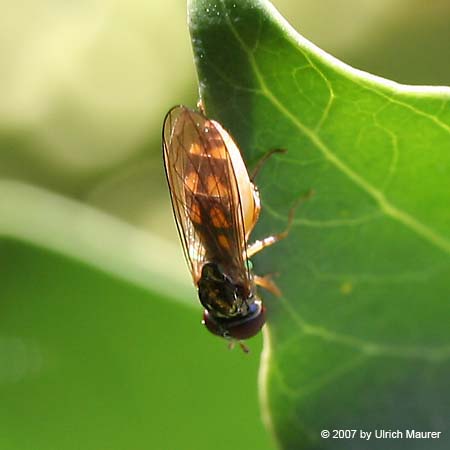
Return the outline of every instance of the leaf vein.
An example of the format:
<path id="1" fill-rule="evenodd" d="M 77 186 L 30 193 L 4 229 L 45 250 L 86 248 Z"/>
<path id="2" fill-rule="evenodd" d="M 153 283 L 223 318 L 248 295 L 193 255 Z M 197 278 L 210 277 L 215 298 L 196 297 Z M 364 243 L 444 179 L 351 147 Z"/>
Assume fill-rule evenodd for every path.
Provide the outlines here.
<path id="1" fill-rule="evenodd" d="M 404 345 L 388 344 L 381 344 L 374 341 L 367 340 L 329 330 L 324 327 L 309 323 L 299 315 L 287 301 L 282 300 L 278 303 L 282 306 L 297 325 L 300 331 L 307 335 L 315 337 L 327 341 L 347 346 L 358 350 L 365 355 L 374 357 L 381 356 L 397 357 L 398 358 L 423 360 L 431 362 L 438 362 L 450 358 L 450 345 L 446 345 L 435 347 L 408 346 Z"/>
<path id="2" fill-rule="evenodd" d="M 351 218 L 346 218 L 338 219 L 340 218 L 319 220 L 304 218 L 297 218 L 292 221 L 292 225 L 316 228 L 331 228 L 347 226 L 356 226 L 370 222 L 382 216 L 381 211 L 375 211 L 375 212 L 357 217 Z M 287 220 L 286 216 L 281 214 L 270 206 L 267 202 L 264 202 L 264 209 L 274 218 L 285 221 Z"/>
<path id="3" fill-rule="evenodd" d="M 444 252 L 450 255 L 450 241 L 412 216 L 408 213 L 390 203 L 382 192 L 374 187 L 359 174 L 341 160 L 333 152 L 318 135 L 315 131 L 309 128 L 305 125 L 288 109 L 282 104 L 269 88 L 265 82 L 264 78 L 259 69 L 253 53 L 249 50 L 231 22 L 228 16 L 228 23 L 231 31 L 248 56 L 250 64 L 262 91 L 265 96 L 285 117 L 291 121 L 294 126 L 308 138 L 323 155 L 326 159 L 364 191 L 377 203 L 383 213 L 402 224 Z"/>
<path id="4" fill-rule="evenodd" d="M 355 79 L 352 80 L 362 88 L 379 96 L 387 100 L 388 102 L 405 108 L 416 114 L 426 118 L 434 122 L 438 126 L 444 130 L 450 133 L 450 126 L 443 122 L 436 116 L 425 112 L 409 104 L 394 98 L 386 94 L 381 91 L 368 86 L 362 83 Z"/>

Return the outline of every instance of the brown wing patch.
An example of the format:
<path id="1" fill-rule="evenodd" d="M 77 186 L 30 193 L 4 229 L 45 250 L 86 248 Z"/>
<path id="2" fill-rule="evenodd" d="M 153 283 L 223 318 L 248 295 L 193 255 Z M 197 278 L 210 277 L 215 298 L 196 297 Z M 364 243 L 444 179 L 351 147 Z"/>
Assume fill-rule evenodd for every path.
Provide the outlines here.
<path id="1" fill-rule="evenodd" d="M 209 212 L 212 224 L 215 228 L 228 228 L 231 226 L 231 222 L 227 219 L 223 211 L 220 207 L 214 206 L 209 210 Z"/>
<path id="2" fill-rule="evenodd" d="M 189 211 L 189 218 L 196 224 L 201 224 L 202 222 L 202 215 L 200 207 L 198 203 L 194 202 L 191 206 L 191 207 Z"/>
<path id="3" fill-rule="evenodd" d="M 229 186 L 223 182 L 228 180 L 223 180 L 219 179 L 214 175 L 208 175 L 206 181 L 206 191 L 207 195 L 208 195 L 225 199 L 231 195 L 229 191 Z"/>
<path id="4" fill-rule="evenodd" d="M 199 182 L 199 178 L 198 174 L 194 171 L 193 171 L 186 175 L 184 181 L 188 190 L 192 192 L 196 192 L 198 189 Z"/>
<path id="5" fill-rule="evenodd" d="M 228 250 L 230 249 L 230 242 L 227 237 L 227 236 L 223 234 L 220 234 L 217 236 L 219 244 L 223 249 Z"/>

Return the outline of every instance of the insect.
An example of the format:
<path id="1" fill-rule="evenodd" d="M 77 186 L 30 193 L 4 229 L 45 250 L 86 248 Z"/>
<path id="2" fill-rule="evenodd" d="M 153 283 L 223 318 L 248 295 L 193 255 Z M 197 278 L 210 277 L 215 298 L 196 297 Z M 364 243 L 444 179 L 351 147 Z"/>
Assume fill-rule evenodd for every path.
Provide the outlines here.
<path id="1" fill-rule="evenodd" d="M 259 217 L 261 209 L 259 191 L 252 182 L 238 148 L 231 137 L 218 122 L 207 118 L 203 113 L 191 110 L 184 106 L 176 106 L 169 111 L 164 120 L 163 129 L 163 157 L 175 219 L 185 255 L 201 302 L 204 308 L 203 322 L 207 329 L 214 334 L 229 339 L 232 346 L 237 340 L 244 351 L 248 351 L 242 341 L 256 335 L 264 325 L 266 318 L 266 309 L 256 290 L 257 284 L 278 296 L 280 292 L 270 276 L 261 277 L 253 273 L 250 258 L 263 249 L 286 237 L 289 227 L 283 232 L 249 244 L 249 237 Z"/>

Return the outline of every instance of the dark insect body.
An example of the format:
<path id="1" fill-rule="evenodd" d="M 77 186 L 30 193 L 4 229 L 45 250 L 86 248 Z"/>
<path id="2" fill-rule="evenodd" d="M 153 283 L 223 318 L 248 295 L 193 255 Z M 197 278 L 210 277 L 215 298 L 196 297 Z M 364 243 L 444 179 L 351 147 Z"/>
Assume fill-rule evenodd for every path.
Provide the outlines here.
<path id="1" fill-rule="evenodd" d="M 260 277 L 253 274 L 249 258 L 264 248 L 287 236 L 287 231 L 248 245 L 248 240 L 261 212 L 259 193 L 250 178 L 238 148 L 231 137 L 219 123 L 183 106 L 177 106 L 170 110 L 163 123 L 163 150 L 165 167 L 175 219 L 185 255 L 204 310 L 204 324 L 212 333 L 234 341 L 239 341 L 243 349 L 247 348 L 240 342 L 257 334 L 265 323 L 265 307 L 255 291 L 257 284 L 280 296 L 280 291 L 269 277 Z"/>

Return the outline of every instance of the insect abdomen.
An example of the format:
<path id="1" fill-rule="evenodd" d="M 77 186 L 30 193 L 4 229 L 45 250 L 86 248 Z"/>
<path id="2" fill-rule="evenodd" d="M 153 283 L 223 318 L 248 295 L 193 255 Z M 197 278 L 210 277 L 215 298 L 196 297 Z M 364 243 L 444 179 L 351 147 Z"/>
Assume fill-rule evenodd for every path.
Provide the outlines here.
<path id="1" fill-rule="evenodd" d="M 189 217 L 202 240 L 208 254 L 208 258 L 214 260 L 220 260 L 225 253 L 230 251 L 231 242 L 229 234 L 233 223 L 233 217 L 230 210 L 231 200 L 230 195 L 235 195 L 228 183 L 226 175 L 227 165 L 231 163 L 221 155 L 219 148 L 214 148 L 208 153 L 201 153 L 194 147 L 191 151 L 188 161 L 189 167 L 185 180 L 186 198 Z"/>

